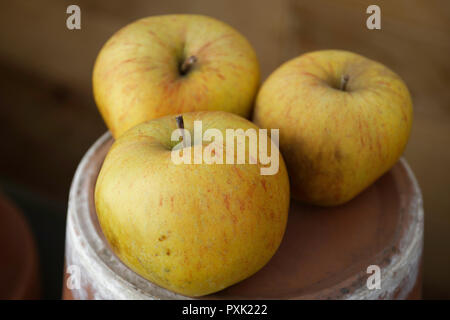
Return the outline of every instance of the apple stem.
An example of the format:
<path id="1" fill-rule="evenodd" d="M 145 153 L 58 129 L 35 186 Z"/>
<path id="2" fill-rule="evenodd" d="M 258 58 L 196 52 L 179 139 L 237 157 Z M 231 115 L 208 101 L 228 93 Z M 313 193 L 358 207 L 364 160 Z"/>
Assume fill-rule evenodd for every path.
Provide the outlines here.
<path id="1" fill-rule="evenodd" d="M 344 75 L 341 77 L 340 90 L 345 91 L 346 91 L 346 87 L 349 80 L 349 76 L 348 75 Z"/>
<path id="2" fill-rule="evenodd" d="M 187 74 L 192 67 L 197 61 L 197 57 L 193 55 L 194 56 L 191 56 L 184 61 L 180 68 L 180 73 L 183 75 Z"/>
<path id="3" fill-rule="evenodd" d="M 183 146 L 186 147 L 186 143 L 184 133 L 184 122 L 183 117 L 182 115 L 178 115 L 177 117 L 176 115 L 176 119 L 177 127 L 180 129 L 182 129 L 182 136 Z"/>

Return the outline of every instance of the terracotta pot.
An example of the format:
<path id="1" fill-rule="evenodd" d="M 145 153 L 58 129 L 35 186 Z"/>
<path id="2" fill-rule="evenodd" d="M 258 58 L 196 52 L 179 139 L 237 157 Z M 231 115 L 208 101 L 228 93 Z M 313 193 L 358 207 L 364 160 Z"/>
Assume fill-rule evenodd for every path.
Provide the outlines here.
<path id="1" fill-rule="evenodd" d="M 393 168 L 359 196 L 346 205 L 333 208 L 321 208 L 292 203 L 286 234 L 278 251 L 268 264 L 253 276 L 216 294 L 202 297 L 206 299 L 254 299 L 393 299 L 420 298 L 421 278 L 421 262 L 423 242 L 423 213 L 421 193 L 415 178 L 405 160 L 401 159 Z M 104 158 L 112 143 L 111 137 L 107 132 L 94 144 L 81 161 L 72 184 L 69 201 L 66 240 L 66 267 L 75 267 L 79 288 L 67 287 L 75 274 L 72 269 L 67 269 L 63 292 L 63 299 L 189 299 L 166 290 L 144 279 L 125 266 L 112 252 L 100 229 L 95 210 L 93 194 L 96 179 Z M 381 271 L 381 289 L 369 289 L 366 282 L 372 274 L 366 271 L 369 265 L 378 265 Z"/>
<path id="2" fill-rule="evenodd" d="M 0 299 L 12 299 L 16 300 L 23 299 L 38 299 L 40 296 L 40 285 L 38 261 L 38 256 L 33 236 L 27 223 L 22 213 L 8 200 L 4 196 L 0 194 Z"/>

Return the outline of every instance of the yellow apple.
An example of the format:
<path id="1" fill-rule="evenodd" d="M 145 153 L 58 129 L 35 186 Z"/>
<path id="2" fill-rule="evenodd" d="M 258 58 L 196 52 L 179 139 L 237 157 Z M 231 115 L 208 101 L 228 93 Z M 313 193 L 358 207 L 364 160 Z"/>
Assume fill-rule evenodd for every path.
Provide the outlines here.
<path id="1" fill-rule="evenodd" d="M 187 296 L 200 296 L 221 290 L 252 275 L 266 264 L 276 251 L 282 239 L 287 221 L 289 202 L 289 181 L 283 158 L 279 155 L 279 171 L 272 175 L 261 175 L 260 170 L 264 165 L 258 160 L 256 164 L 249 163 L 249 143 L 244 144 L 247 162 L 239 164 L 209 164 L 204 161 L 198 164 L 175 164 L 172 159 L 173 150 L 182 150 L 191 154 L 193 148 L 199 145 L 205 150 L 209 144 L 204 141 L 199 144 L 187 145 L 184 150 L 173 148 L 180 144 L 172 141 L 172 133 L 177 127 L 177 122 L 173 116 L 166 116 L 137 125 L 116 140 L 107 155 L 97 180 L 95 191 L 95 205 L 101 227 L 113 250 L 124 263 L 138 274 L 162 287 Z M 195 112 L 183 114 L 184 126 L 187 132 L 192 132 L 194 120 L 200 120 L 206 136 L 207 129 L 216 129 L 224 135 L 227 129 L 257 129 L 256 125 L 241 117 L 230 113 L 218 112 Z M 221 154 L 225 159 L 229 140 L 225 139 Z M 211 152 L 221 152 L 219 147 Z M 235 146 L 239 146 L 237 134 Z M 236 160 L 237 151 L 232 159 Z"/>
<path id="2" fill-rule="evenodd" d="M 294 198 L 309 203 L 327 206 L 342 204 L 356 196 L 392 167 L 402 154 L 410 134 L 413 115 L 411 98 L 407 87 L 398 75 L 383 65 L 354 53 L 335 50 L 325 50 L 305 54 L 287 62 L 274 71 L 263 84 L 256 100 L 253 120 L 263 128 L 280 128 L 280 148 L 285 158 L 291 182 L 291 193 Z"/>
<path id="3" fill-rule="evenodd" d="M 93 85 L 94 97 L 101 114 L 114 137 L 118 137 L 130 128 L 145 121 L 167 115 L 195 111 L 225 111 L 234 113 L 249 118 L 260 79 L 259 66 L 255 52 L 247 40 L 238 32 L 227 24 L 206 16 L 196 15 L 165 15 L 145 18 L 132 23 L 121 29 L 108 40 L 98 55 L 93 72 Z"/>

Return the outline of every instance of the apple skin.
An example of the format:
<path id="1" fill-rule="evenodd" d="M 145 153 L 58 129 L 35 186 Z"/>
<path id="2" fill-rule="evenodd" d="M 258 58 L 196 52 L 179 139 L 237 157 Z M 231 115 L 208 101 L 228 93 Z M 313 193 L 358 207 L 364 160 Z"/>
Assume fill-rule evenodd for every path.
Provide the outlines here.
<path id="1" fill-rule="evenodd" d="M 292 197 L 303 202 L 317 205 L 328 206 L 343 204 L 356 196 L 392 167 L 402 154 L 409 138 L 413 119 L 412 101 L 407 87 L 398 75 L 381 64 L 351 52 L 334 50 L 325 50 L 305 54 L 285 63 L 272 73 L 262 86 L 256 100 L 253 121 L 263 128 L 280 128 L 280 149 L 284 156 L 290 177 Z M 341 78 L 344 74 L 349 77 L 345 92 L 339 89 Z"/>
<path id="2" fill-rule="evenodd" d="M 234 113 L 249 118 L 260 80 L 260 72 L 257 57 L 249 42 L 238 32 L 228 25 L 215 19 L 199 15 L 165 15 L 145 18 L 132 23 L 121 29 L 109 39 L 101 50 L 95 62 L 93 73 L 93 90 L 96 103 L 101 114 L 109 129 L 116 138 L 130 128 L 145 121 L 167 115 L 195 111 L 225 111 Z M 184 61 L 194 55 L 197 60 L 186 74 L 182 75 L 180 69 Z"/>
<path id="3" fill-rule="evenodd" d="M 280 153 L 279 170 L 274 176 L 260 176 L 260 164 L 176 164 L 171 161 L 171 132 L 177 128 L 174 117 L 168 116 L 143 123 L 128 131 L 114 142 L 103 164 L 95 187 L 95 205 L 101 227 L 113 250 L 124 263 L 138 274 L 162 287 L 187 296 L 201 296 L 221 290 L 252 275 L 266 264 L 280 245 L 286 227 L 290 197 L 289 192 L 289 180 L 284 162 Z M 253 123 L 239 116 L 224 112 L 195 112 L 183 114 L 185 129 L 192 131 L 194 119 L 203 120 L 203 131 L 209 128 L 217 128 L 225 135 L 225 128 L 258 128 Z"/>

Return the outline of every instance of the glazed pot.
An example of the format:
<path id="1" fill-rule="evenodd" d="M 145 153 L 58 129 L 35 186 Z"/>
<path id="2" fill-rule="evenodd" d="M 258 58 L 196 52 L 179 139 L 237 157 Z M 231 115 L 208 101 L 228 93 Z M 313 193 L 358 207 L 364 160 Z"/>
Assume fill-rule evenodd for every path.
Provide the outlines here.
<path id="1" fill-rule="evenodd" d="M 286 233 L 278 251 L 265 267 L 251 277 L 220 292 L 200 298 L 207 299 L 416 299 L 421 297 L 421 267 L 424 225 L 422 199 L 418 184 L 406 161 L 402 158 L 394 167 L 360 195 L 347 204 L 332 208 L 315 207 L 292 202 Z M 137 275 L 122 263 L 112 251 L 100 228 L 94 206 L 94 191 L 96 179 L 104 159 L 113 141 L 107 132 L 91 147 L 82 160 L 77 170 L 71 186 L 68 209 L 65 258 L 66 268 L 63 295 L 63 299 L 190 299 L 162 288 Z M 381 271 L 379 286 L 373 287 L 374 267 Z"/>

